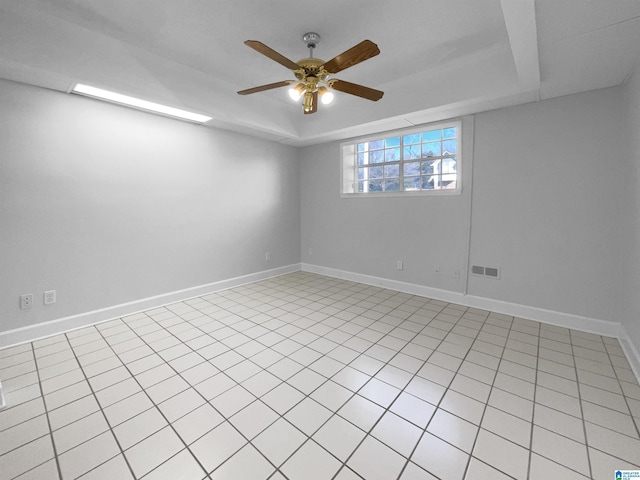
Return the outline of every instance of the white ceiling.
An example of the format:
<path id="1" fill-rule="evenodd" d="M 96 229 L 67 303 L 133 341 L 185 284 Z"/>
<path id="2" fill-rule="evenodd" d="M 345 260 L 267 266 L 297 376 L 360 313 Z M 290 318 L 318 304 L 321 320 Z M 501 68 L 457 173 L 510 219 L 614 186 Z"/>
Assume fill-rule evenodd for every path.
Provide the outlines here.
<path id="1" fill-rule="evenodd" d="M 76 83 L 81 82 L 212 116 L 209 125 L 248 133 L 293 145 L 307 145 L 516 104 L 622 84 L 640 60 L 640 0 L 234 0 L 0 0 L 0 77 L 65 92 Z M 293 78 L 292 72 L 242 44 L 246 39 L 259 40 L 294 61 L 309 55 L 301 37 L 308 31 L 318 32 L 322 38 L 313 55 L 327 60 L 367 38 L 378 44 L 381 54 L 340 73 L 335 77 L 385 91 L 384 97 L 377 103 L 337 92 L 333 105 L 321 105 L 317 114 L 303 115 L 301 107 L 290 102 L 285 88 L 244 96 L 236 95 L 237 90 Z"/>

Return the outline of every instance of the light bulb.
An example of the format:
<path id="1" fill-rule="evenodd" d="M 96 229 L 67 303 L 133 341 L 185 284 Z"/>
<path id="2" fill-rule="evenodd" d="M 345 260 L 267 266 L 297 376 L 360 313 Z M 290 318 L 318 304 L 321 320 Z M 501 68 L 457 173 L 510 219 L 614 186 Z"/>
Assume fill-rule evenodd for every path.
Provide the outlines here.
<path id="1" fill-rule="evenodd" d="M 331 104 L 334 98 L 334 94 L 331 92 L 326 92 L 321 98 L 321 102 L 325 105 Z"/>
<path id="2" fill-rule="evenodd" d="M 334 98 L 334 95 L 328 88 L 323 86 L 324 87 L 320 87 L 318 91 L 322 104 L 326 105 L 331 104 Z"/>
<path id="3" fill-rule="evenodd" d="M 290 88 L 288 92 L 290 97 L 293 101 L 298 101 L 302 95 L 302 94 L 304 90 L 304 84 L 300 83 L 294 87 Z"/>

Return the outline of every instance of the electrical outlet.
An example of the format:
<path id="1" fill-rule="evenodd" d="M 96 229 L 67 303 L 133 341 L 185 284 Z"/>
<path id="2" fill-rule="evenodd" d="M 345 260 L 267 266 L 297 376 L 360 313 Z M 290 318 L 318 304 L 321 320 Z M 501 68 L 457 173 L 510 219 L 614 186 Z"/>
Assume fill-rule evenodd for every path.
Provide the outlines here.
<path id="1" fill-rule="evenodd" d="M 23 309 L 28 309 L 32 307 L 33 305 L 33 294 L 25 294 L 20 296 L 20 308 Z"/>
<path id="2" fill-rule="evenodd" d="M 453 272 L 453 276 L 455 279 L 459 279 L 460 277 L 460 270 L 456 270 Z"/>
<path id="3" fill-rule="evenodd" d="M 440 267 L 438 266 L 436 266 L 434 270 L 434 272 L 436 275 L 440 275 L 441 271 Z"/>
<path id="4" fill-rule="evenodd" d="M 49 291 L 45 291 L 44 294 L 44 304 L 48 305 L 51 304 L 55 304 L 56 302 L 56 292 L 55 290 L 51 290 Z"/>
<path id="5" fill-rule="evenodd" d="M 396 269 L 399 270 L 403 270 L 403 262 L 400 260 L 399 259 L 396 263 Z"/>
<path id="6" fill-rule="evenodd" d="M 271 259 L 271 252 L 266 252 L 265 255 L 265 259 L 266 261 L 270 261 Z"/>

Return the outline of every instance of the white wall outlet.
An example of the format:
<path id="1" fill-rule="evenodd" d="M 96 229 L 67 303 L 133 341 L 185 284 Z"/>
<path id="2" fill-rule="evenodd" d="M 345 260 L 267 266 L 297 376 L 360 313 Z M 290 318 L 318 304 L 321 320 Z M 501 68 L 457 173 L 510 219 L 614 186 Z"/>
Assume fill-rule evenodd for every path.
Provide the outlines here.
<path id="1" fill-rule="evenodd" d="M 396 263 L 396 269 L 399 270 L 403 270 L 403 262 L 400 260 L 399 259 Z"/>
<path id="2" fill-rule="evenodd" d="M 25 294 L 20 296 L 20 308 L 23 309 L 28 309 L 32 307 L 33 305 L 33 294 Z"/>
<path id="3" fill-rule="evenodd" d="M 460 271 L 461 270 L 457 269 L 453 272 L 453 276 L 455 279 L 459 279 L 460 277 Z"/>
<path id="4" fill-rule="evenodd" d="M 265 259 L 266 261 L 270 261 L 271 259 L 271 252 L 266 252 L 265 255 Z"/>
<path id="5" fill-rule="evenodd" d="M 56 302 L 56 290 L 50 290 L 44 292 L 44 304 L 48 305 L 51 304 L 55 304 Z"/>
<path id="6" fill-rule="evenodd" d="M 436 275 L 440 275 L 441 274 L 441 270 L 439 266 L 436 266 L 434 270 L 434 272 Z"/>

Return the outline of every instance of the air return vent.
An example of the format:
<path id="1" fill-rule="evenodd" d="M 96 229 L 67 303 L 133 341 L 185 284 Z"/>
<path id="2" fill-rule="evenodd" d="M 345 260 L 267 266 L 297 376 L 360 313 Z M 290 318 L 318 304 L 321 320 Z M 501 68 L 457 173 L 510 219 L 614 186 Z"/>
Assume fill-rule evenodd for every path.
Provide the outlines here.
<path id="1" fill-rule="evenodd" d="M 500 269 L 497 267 L 490 267 L 486 266 L 472 265 L 471 270 L 472 275 L 481 276 L 497 279 L 501 278 L 500 277 Z"/>
<path id="2" fill-rule="evenodd" d="M 473 265 L 472 268 L 472 274 L 479 275 L 484 275 L 485 273 L 485 267 Z"/>

